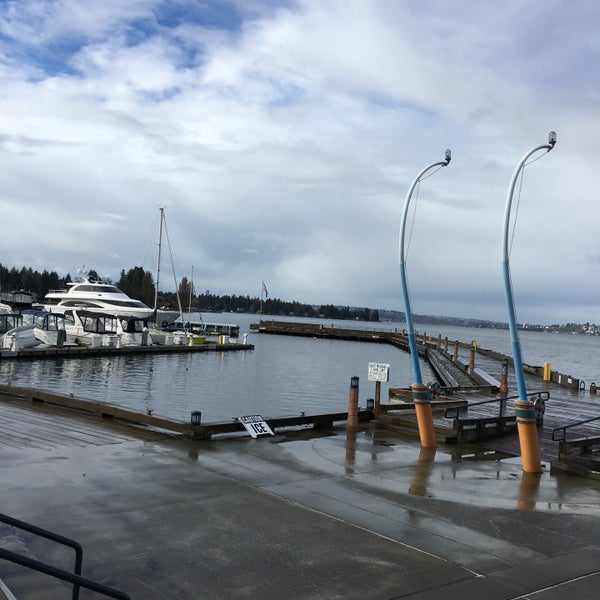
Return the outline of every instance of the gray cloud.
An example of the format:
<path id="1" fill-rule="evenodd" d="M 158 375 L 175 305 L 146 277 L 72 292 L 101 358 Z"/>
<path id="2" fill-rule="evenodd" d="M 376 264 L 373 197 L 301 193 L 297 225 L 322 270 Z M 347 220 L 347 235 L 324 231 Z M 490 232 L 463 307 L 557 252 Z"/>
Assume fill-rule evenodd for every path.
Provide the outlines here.
<path id="1" fill-rule="evenodd" d="M 404 197 L 412 180 L 425 165 L 442 158 L 446 147 L 453 149 L 452 163 L 419 186 L 408 261 L 414 312 L 505 320 L 500 253 L 503 218 L 508 182 L 521 156 L 555 129 L 559 138 L 556 150 L 525 169 L 510 264 L 520 320 L 531 322 L 597 321 L 595 303 L 600 285 L 596 222 L 600 176 L 593 163 L 598 135 L 598 63 L 600 48 L 595 29 L 600 10 L 595 2 L 507 2 L 495 6 L 432 1 L 417 3 L 317 1 L 258 3 L 236 2 L 59 2 L 25 0 L 5 3 L 0 11 L 0 157 L 0 210 L 18 227 L 3 227 L 0 242 L 2 263 L 74 273 L 83 263 L 113 277 L 137 264 L 154 271 L 158 207 L 165 206 L 178 276 L 194 274 L 197 289 L 257 295 L 264 279 L 273 297 L 403 310 L 398 270 L 398 235 Z"/>

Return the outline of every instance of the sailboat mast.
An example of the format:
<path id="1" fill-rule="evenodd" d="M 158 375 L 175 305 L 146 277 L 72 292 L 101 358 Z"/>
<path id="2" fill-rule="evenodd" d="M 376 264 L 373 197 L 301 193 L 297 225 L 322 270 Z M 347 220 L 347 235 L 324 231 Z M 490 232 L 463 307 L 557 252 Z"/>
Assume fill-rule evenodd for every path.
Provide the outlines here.
<path id="1" fill-rule="evenodd" d="M 160 221 L 159 232 L 158 251 L 157 266 L 156 279 L 155 290 L 154 309 L 157 310 L 158 306 L 158 296 L 160 276 L 161 255 L 162 243 L 162 233 L 164 214 L 164 208 L 160 208 Z"/>

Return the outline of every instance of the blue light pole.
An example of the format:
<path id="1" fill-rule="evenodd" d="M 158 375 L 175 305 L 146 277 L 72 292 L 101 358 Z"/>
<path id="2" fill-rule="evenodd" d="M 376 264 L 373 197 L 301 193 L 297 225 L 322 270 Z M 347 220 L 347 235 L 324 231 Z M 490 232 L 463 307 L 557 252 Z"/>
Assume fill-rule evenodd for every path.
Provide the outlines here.
<path id="1" fill-rule="evenodd" d="M 451 159 L 451 150 L 446 150 L 444 160 L 430 164 L 419 173 L 409 188 L 405 201 L 402 217 L 399 242 L 399 254 L 400 272 L 405 308 L 408 339 L 413 368 L 414 379 L 416 384 L 423 385 L 414 330 L 406 273 L 405 244 L 404 240 L 405 236 L 406 223 L 411 197 L 416 186 L 425 174 L 434 167 L 443 167 L 448 165 Z"/>
<path id="2" fill-rule="evenodd" d="M 508 191 L 504 219 L 504 230 L 502 252 L 503 261 L 502 266 L 511 340 L 514 368 L 518 391 L 518 398 L 515 402 L 515 413 L 522 459 L 523 471 L 531 473 L 541 473 L 542 469 L 536 423 L 534 404 L 528 400 L 520 347 L 509 266 L 509 257 L 508 238 L 512 198 L 518 177 L 530 156 L 541 150 L 551 151 L 556 143 L 556 132 L 550 131 L 548 139 L 548 143 L 537 146 L 528 151 L 522 158 L 513 174 Z"/>
<path id="3" fill-rule="evenodd" d="M 509 264 L 509 253 L 508 244 L 510 217 L 513 193 L 520 173 L 529 157 L 540 150 L 544 149 L 548 152 L 553 149 L 556 143 L 556 133 L 552 131 L 549 134 L 548 143 L 537 146 L 528 151 L 522 158 L 513 174 L 508 191 L 504 219 L 504 231 L 502 251 L 503 263 L 503 270 L 505 293 L 508 312 L 509 326 L 515 373 L 517 384 L 518 392 L 520 399 L 526 400 L 527 394 L 522 362 L 512 288 Z"/>

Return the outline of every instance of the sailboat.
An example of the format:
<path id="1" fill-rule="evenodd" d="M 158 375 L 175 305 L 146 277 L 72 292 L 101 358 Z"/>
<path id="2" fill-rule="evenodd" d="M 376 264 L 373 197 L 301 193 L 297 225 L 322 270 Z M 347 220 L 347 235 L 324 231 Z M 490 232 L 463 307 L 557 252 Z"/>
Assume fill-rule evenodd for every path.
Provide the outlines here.
<path id="1" fill-rule="evenodd" d="M 156 324 L 157 328 L 164 329 L 173 323 L 176 319 L 182 315 L 182 308 L 178 290 L 177 297 L 179 307 L 179 311 L 161 308 L 158 307 L 158 294 L 160 279 L 163 228 L 164 228 L 169 248 L 175 281 L 175 288 L 177 291 L 177 283 L 174 270 L 170 245 L 164 212 L 164 208 L 160 207 L 160 219 L 156 278 L 155 288 L 154 307 L 156 318 Z"/>
<path id="2" fill-rule="evenodd" d="M 183 329 L 174 332 L 174 336 L 185 336 L 185 339 L 180 342 L 186 345 L 196 345 L 203 344 L 206 340 L 206 335 L 201 332 L 203 328 L 202 320 L 200 316 L 200 324 L 194 323 L 191 322 L 192 308 L 192 300 L 195 294 L 193 279 L 193 265 L 192 267 L 192 273 L 189 288 L 189 297 L 188 304 L 187 321 L 182 317 Z"/>

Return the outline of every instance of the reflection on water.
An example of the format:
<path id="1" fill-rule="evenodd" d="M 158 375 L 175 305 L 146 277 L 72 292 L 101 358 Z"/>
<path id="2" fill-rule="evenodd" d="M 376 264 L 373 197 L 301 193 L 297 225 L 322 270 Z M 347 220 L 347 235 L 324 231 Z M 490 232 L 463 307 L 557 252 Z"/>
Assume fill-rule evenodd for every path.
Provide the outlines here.
<path id="1" fill-rule="evenodd" d="M 521 475 L 518 494 L 518 499 L 516 507 L 521 510 L 531 510 L 535 509 L 542 473 L 535 473 L 523 472 Z"/>
<path id="2" fill-rule="evenodd" d="M 436 453 L 436 448 L 425 448 L 421 447 L 414 470 L 412 479 L 408 490 L 410 494 L 425 497 L 429 496 L 428 489 L 428 485 Z"/>
<path id="3" fill-rule="evenodd" d="M 248 341 L 256 346 L 252 351 L 186 353 L 161 355 L 131 355 L 69 359 L 62 358 L 31 361 L 0 360 L 0 378 L 5 383 L 37 388 L 115 404 L 135 410 L 187 421 L 192 411 L 201 410 L 206 422 L 231 419 L 243 414 L 259 414 L 270 417 L 309 413 L 346 411 L 350 376 L 360 376 L 359 404 L 366 407 L 366 399 L 375 397 L 375 384 L 367 380 L 368 362 L 390 363 L 390 382 L 381 384 L 381 395 L 384 402 L 390 387 L 406 387 L 413 381 L 409 354 L 385 344 L 328 340 L 259 334 L 249 331 L 249 324 L 259 321 L 257 316 L 222 314 L 212 320 L 240 323 L 240 336 L 249 332 Z M 523 332 L 521 339 L 525 363 L 538 364 L 551 360 L 553 368 L 583 379 L 600 381 L 600 337 Z M 431 335 L 466 341 L 477 340 L 479 346 L 510 353 L 509 331 L 452 327 L 431 328 Z M 372 329 L 403 329 L 397 324 L 382 323 L 378 324 L 335 322 L 334 326 L 360 326 Z M 422 365 L 424 382 L 434 379 L 428 366 Z"/>

